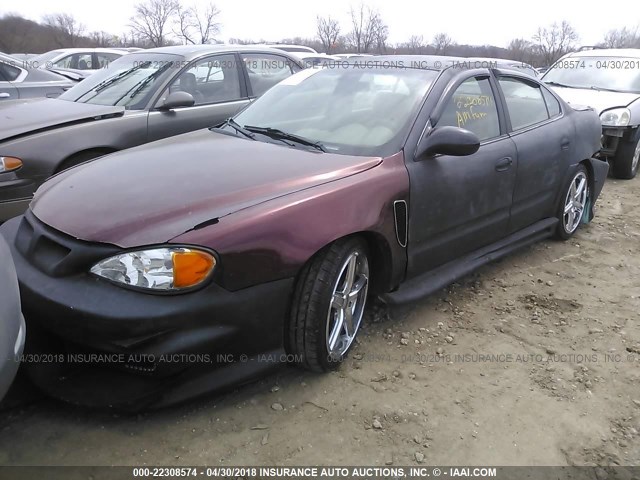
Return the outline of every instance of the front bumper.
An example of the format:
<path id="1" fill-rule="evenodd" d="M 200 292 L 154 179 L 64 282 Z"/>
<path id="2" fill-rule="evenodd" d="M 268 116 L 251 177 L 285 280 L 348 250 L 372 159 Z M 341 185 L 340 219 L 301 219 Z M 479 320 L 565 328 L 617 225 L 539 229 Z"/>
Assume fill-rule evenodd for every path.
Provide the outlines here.
<path id="1" fill-rule="evenodd" d="M 231 292 L 212 282 L 200 290 L 180 295 L 154 295 L 125 289 L 89 274 L 87 267 L 114 247 L 95 245 L 73 239 L 44 225 L 28 211 L 25 216 L 11 220 L 0 227 L 13 253 L 21 291 L 23 310 L 30 331 L 23 359 L 27 373 L 38 386 L 53 396 L 77 404 L 131 409 L 173 403 L 214 390 L 236 385 L 277 366 L 283 352 L 283 328 L 294 279 L 286 279 Z"/>
<path id="2" fill-rule="evenodd" d="M 614 126 L 603 126 L 603 130 L 601 140 L 602 148 L 599 153 L 600 157 L 609 158 L 615 157 L 616 152 L 621 141 L 631 141 L 634 132 L 639 126 L 612 127 Z"/>

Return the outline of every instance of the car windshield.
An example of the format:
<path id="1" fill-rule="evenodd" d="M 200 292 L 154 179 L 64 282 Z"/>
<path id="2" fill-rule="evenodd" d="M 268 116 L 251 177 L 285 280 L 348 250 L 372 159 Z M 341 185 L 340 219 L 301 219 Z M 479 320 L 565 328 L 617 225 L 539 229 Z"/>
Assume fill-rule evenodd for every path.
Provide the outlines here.
<path id="1" fill-rule="evenodd" d="M 439 73 L 432 70 L 390 68 L 361 68 L 353 66 L 349 68 L 319 68 L 305 70 L 281 82 L 244 110 L 235 119 L 238 124 L 247 127 L 267 127 L 298 136 L 322 145 L 327 152 L 352 155 L 375 156 L 389 155 L 398 151 L 405 136 L 430 86 Z"/>
<path id="2" fill-rule="evenodd" d="M 610 57 L 570 57 L 559 61 L 549 69 L 543 78 L 544 82 L 570 87 L 636 93 L 640 93 L 640 58 Z"/>
<path id="3" fill-rule="evenodd" d="M 124 56 L 109 64 L 108 68 L 102 69 L 66 92 L 57 98 L 64 100 L 110 106 L 124 106 L 128 109 L 143 109 L 152 95 L 163 83 L 166 77 L 177 71 L 185 62 L 183 56 L 167 54 L 134 53 Z"/>

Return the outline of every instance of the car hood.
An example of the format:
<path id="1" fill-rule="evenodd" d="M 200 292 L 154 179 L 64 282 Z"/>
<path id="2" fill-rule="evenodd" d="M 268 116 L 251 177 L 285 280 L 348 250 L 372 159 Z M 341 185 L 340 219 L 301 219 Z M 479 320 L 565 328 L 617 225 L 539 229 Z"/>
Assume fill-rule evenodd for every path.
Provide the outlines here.
<path id="1" fill-rule="evenodd" d="M 81 240 L 113 244 L 125 248 L 165 242 L 204 223 L 211 222 L 237 211 L 275 198 L 361 172 L 380 164 L 381 158 L 349 156 L 299 149 L 212 132 L 206 129 L 155 142 L 104 157 L 71 169 L 53 177 L 38 190 L 31 205 L 32 212 L 49 226 Z"/>
<path id="2" fill-rule="evenodd" d="M 125 111 L 124 107 L 105 106 L 54 99 L 44 98 L 37 98 L 4 102 L 0 103 L 0 141 L 35 132 L 63 126 L 70 124 L 95 120 L 105 117 L 123 115 Z"/>
<path id="3" fill-rule="evenodd" d="M 585 105 L 593 107 L 599 115 L 604 110 L 616 107 L 625 107 L 634 101 L 640 98 L 639 94 L 633 93 L 615 92 L 601 91 L 590 89 L 585 89 L 556 87 L 550 86 L 560 97 L 570 104 Z"/>

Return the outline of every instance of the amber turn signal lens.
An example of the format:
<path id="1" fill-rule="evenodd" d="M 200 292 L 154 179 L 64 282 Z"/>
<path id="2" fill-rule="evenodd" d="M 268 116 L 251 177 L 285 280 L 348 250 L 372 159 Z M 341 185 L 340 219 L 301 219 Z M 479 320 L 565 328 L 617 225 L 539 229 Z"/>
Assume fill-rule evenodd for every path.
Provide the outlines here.
<path id="1" fill-rule="evenodd" d="M 172 256 L 173 264 L 173 284 L 174 288 L 186 288 L 194 286 L 202 282 L 210 273 L 215 266 L 216 262 L 215 258 L 211 254 L 204 252 L 191 250 L 182 252 L 173 252 Z"/>
<path id="2" fill-rule="evenodd" d="M 22 165 L 22 161 L 18 158 L 5 156 L 0 156 L 0 173 L 8 172 L 19 169 Z"/>

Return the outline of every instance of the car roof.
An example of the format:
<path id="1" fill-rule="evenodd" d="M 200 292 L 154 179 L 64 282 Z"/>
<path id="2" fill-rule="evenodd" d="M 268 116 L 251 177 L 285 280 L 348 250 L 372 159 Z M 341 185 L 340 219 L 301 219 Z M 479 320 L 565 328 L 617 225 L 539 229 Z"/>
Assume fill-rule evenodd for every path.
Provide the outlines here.
<path id="1" fill-rule="evenodd" d="M 395 62 L 409 68 L 417 68 L 437 70 L 441 71 L 454 67 L 458 68 L 463 67 L 467 64 L 469 69 L 476 68 L 490 68 L 491 66 L 484 63 L 495 63 L 498 68 L 515 69 L 523 72 L 523 68 L 516 67 L 516 65 L 521 65 L 526 68 L 534 69 L 529 65 L 517 61 L 497 58 L 469 57 L 442 56 L 434 55 L 387 55 L 385 56 L 377 56 L 364 59 L 360 58 L 350 58 L 346 60 L 356 62 L 360 61 L 371 62 L 375 65 L 377 62 L 383 67 L 387 62 L 393 66 Z M 480 62 L 483 64 L 473 66 L 472 62 Z"/>
<path id="2" fill-rule="evenodd" d="M 122 50 L 109 48 L 63 48 L 59 49 L 55 49 L 37 55 L 43 55 L 47 53 L 55 52 L 64 53 L 69 53 L 92 52 L 102 52 L 113 53 L 122 55 L 124 53 Z"/>
<path id="3" fill-rule="evenodd" d="M 618 57 L 625 57 L 640 58 L 640 49 L 626 48 L 619 49 L 586 49 L 573 52 L 567 55 L 571 57 L 575 56 L 586 57 L 599 57 L 603 56 Z"/>
<path id="4" fill-rule="evenodd" d="M 250 45 L 234 45 L 222 44 L 206 45 L 184 45 L 159 47 L 131 53 L 134 54 L 155 53 L 181 55 L 188 59 L 195 58 L 209 53 L 242 52 L 273 53 L 275 52 L 286 55 L 291 58 L 296 58 L 291 53 L 278 50 L 270 47 Z"/>

